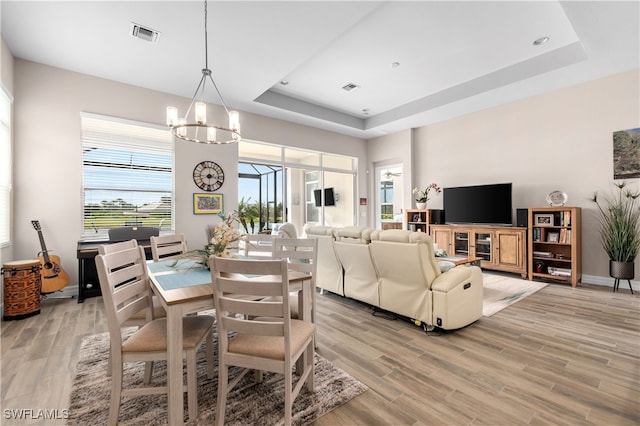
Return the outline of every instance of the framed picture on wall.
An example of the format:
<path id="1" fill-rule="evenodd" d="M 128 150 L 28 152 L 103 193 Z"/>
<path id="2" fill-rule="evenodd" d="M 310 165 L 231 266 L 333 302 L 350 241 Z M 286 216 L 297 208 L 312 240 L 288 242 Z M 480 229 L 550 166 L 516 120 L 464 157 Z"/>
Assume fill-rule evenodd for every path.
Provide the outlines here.
<path id="1" fill-rule="evenodd" d="M 223 194 L 201 193 L 193 193 L 193 214 L 217 214 L 223 211 Z"/>

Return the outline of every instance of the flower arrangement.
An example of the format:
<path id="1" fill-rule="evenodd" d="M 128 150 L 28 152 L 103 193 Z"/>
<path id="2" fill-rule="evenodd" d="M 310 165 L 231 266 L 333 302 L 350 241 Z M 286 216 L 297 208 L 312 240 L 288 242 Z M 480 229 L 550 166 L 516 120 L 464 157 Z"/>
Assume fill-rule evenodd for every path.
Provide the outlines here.
<path id="1" fill-rule="evenodd" d="M 195 264 L 203 264 L 208 270 L 208 260 L 211 255 L 226 257 L 230 256 L 229 248 L 231 243 L 237 241 L 241 236 L 233 222 L 238 222 L 238 214 L 235 212 L 227 215 L 223 213 L 218 214 L 222 221 L 214 225 L 208 225 L 206 230 L 208 243 L 201 249 L 190 250 L 174 258 L 175 260 L 171 266 L 177 266 L 179 259 L 189 259 L 194 260 Z"/>
<path id="2" fill-rule="evenodd" d="M 437 195 L 441 192 L 441 188 L 435 183 L 431 183 L 425 190 L 419 190 L 417 187 L 413 188 L 412 193 L 416 195 L 416 202 L 421 203 L 426 203 L 429 199 L 429 194 L 431 190 L 434 190 Z"/>
<path id="3" fill-rule="evenodd" d="M 229 252 L 228 248 L 231 243 L 236 241 L 240 238 L 240 234 L 233 222 L 238 222 L 238 214 L 235 212 L 226 215 L 220 212 L 219 217 L 223 220 L 215 225 L 209 225 L 207 228 L 207 236 L 209 242 L 205 248 L 209 254 L 213 254 L 217 256 L 228 256 Z"/>

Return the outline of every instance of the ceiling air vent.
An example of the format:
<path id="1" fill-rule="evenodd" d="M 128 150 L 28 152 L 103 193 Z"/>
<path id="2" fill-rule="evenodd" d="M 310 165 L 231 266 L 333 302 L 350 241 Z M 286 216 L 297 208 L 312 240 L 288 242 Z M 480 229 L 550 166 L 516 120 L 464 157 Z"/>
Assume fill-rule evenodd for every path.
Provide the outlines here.
<path id="1" fill-rule="evenodd" d="M 159 38 L 161 33 L 157 31 L 140 25 L 132 22 L 131 25 L 131 30 L 130 32 L 131 36 L 141 39 L 145 41 L 154 43 L 158 43 Z"/>
<path id="2" fill-rule="evenodd" d="M 348 92 L 352 91 L 360 87 L 360 86 L 354 83 L 348 83 L 342 87 L 342 89 Z"/>

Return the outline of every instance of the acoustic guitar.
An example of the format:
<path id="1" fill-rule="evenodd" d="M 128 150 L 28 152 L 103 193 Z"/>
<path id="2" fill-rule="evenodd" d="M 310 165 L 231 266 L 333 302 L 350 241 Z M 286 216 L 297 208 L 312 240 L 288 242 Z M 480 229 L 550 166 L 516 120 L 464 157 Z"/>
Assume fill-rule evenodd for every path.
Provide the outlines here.
<path id="1" fill-rule="evenodd" d="M 42 284 L 41 293 L 45 294 L 59 291 L 68 285 L 70 278 L 66 271 L 64 271 L 60 265 L 60 257 L 53 255 L 49 255 L 44 239 L 39 221 L 33 220 L 31 222 L 34 228 L 38 233 L 41 249 L 39 257 L 42 267 L 41 272 Z"/>

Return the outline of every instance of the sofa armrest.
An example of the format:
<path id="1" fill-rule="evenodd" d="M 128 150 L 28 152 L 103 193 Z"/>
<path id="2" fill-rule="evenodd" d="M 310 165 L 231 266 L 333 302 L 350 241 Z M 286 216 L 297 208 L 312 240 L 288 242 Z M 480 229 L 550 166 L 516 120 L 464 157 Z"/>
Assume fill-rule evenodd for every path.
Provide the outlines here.
<path id="1" fill-rule="evenodd" d="M 461 265 L 451 269 L 441 274 L 432 282 L 431 291 L 448 292 L 458 286 L 466 284 L 476 280 L 479 278 L 481 284 L 482 278 L 481 280 L 482 274 L 480 268 L 476 266 L 466 266 Z"/>

